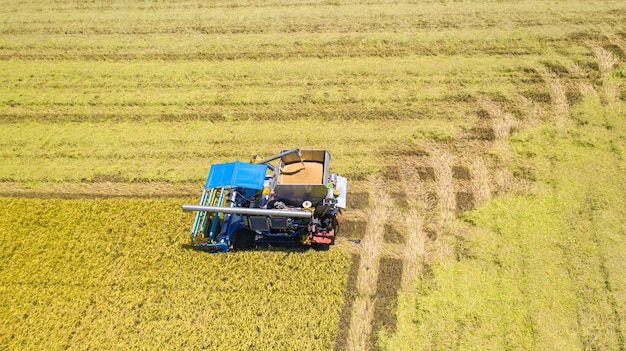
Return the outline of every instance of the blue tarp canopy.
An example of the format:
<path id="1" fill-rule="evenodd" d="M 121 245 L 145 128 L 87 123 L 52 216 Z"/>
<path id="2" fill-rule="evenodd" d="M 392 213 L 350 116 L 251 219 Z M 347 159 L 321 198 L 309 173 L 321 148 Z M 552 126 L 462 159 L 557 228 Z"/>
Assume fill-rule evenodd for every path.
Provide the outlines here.
<path id="1" fill-rule="evenodd" d="M 210 171 L 204 188 L 231 187 L 237 187 L 260 190 L 263 189 L 264 182 L 266 173 L 268 168 L 267 164 L 255 164 L 237 161 L 235 162 L 211 165 Z"/>

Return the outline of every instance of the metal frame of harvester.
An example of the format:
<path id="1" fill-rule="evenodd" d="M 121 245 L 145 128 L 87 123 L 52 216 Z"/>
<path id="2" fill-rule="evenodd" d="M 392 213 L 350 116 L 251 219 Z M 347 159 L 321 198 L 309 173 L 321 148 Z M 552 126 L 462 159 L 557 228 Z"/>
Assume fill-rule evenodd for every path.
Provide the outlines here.
<path id="1" fill-rule="evenodd" d="M 346 206 L 347 179 L 329 172 L 330 153 L 326 150 L 316 149 L 292 149 L 262 160 L 255 156 L 252 162 L 238 162 L 212 164 L 198 205 L 182 205 L 183 211 L 197 211 L 191 234 L 193 246 L 216 252 L 254 248 L 258 246 L 309 246 L 324 250 L 334 243 Z"/>

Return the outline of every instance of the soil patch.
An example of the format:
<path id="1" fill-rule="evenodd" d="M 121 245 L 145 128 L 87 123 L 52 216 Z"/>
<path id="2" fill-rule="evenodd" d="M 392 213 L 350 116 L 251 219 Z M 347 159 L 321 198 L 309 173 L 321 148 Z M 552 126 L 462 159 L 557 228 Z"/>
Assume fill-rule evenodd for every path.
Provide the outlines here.
<path id="1" fill-rule="evenodd" d="M 432 167 L 427 166 L 423 166 L 421 167 L 417 167 L 416 170 L 419 176 L 422 181 L 434 181 L 435 179 L 435 175 L 434 168 Z"/>
<path id="2" fill-rule="evenodd" d="M 348 239 L 363 239 L 366 225 L 365 223 L 361 221 L 349 220 L 345 220 L 341 223 L 338 235 Z"/>
<path id="3" fill-rule="evenodd" d="M 397 166 L 387 166 L 383 171 L 383 176 L 385 180 L 390 181 L 397 181 L 401 180 L 399 169 Z"/>
<path id="4" fill-rule="evenodd" d="M 405 209 L 409 207 L 409 205 L 407 199 L 407 194 L 404 192 L 398 191 L 390 193 L 392 198 L 393 198 L 395 207 L 398 209 Z"/>
<path id="5" fill-rule="evenodd" d="M 384 240 L 386 243 L 399 244 L 404 244 L 406 240 L 405 239 L 405 238 L 400 231 L 398 231 L 394 225 L 390 223 L 386 223 L 384 227 Z"/>
<path id="6" fill-rule="evenodd" d="M 494 141 L 495 139 L 495 133 L 493 129 L 494 128 L 486 127 L 475 127 L 470 130 L 470 131 L 472 138 L 475 139 L 486 141 Z"/>
<path id="7" fill-rule="evenodd" d="M 471 176 L 468 167 L 464 166 L 453 166 L 452 169 L 452 175 L 454 179 L 461 180 L 470 180 Z"/>
<path id="8" fill-rule="evenodd" d="M 460 212 L 474 209 L 474 203 L 475 201 L 473 193 L 469 192 L 458 192 L 455 194 L 456 204 L 456 209 Z"/>
<path id="9" fill-rule="evenodd" d="M 363 209 L 368 207 L 369 205 L 369 193 L 365 192 L 348 192 L 348 196 L 349 198 L 348 203 L 349 209 Z"/>

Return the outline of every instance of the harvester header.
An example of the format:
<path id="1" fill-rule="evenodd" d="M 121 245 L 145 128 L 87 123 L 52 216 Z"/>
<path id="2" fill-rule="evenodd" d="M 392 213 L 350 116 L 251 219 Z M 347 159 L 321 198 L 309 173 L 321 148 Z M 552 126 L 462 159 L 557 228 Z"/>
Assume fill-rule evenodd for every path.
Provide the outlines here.
<path id="1" fill-rule="evenodd" d="M 329 172 L 330 154 L 327 150 L 317 149 L 292 149 L 264 159 L 255 156 L 251 162 L 236 162 L 212 164 L 198 205 L 182 205 L 183 211 L 197 211 L 191 234 L 192 245 L 215 252 L 254 248 L 258 246 L 309 246 L 320 249 L 326 249 L 333 244 L 346 207 L 347 178 Z"/>

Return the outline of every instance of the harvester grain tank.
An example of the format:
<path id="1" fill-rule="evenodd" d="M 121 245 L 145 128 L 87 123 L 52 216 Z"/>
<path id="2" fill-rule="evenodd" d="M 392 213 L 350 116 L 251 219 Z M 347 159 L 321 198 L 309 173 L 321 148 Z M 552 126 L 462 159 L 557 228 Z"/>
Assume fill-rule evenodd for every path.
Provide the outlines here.
<path id="1" fill-rule="evenodd" d="M 264 159 L 255 156 L 251 162 L 233 162 L 232 163 L 212 164 L 198 205 L 182 205 L 183 211 L 197 211 L 191 232 L 193 246 L 217 252 L 253 248 L 259 246 L 272 246 L 299 245 L 325 249 L 334 243 L 346 206 L 347 179 L 336 174 L 332 174 L 329 169 L 330 153 L 322 149 L 292 149 Z"/>

